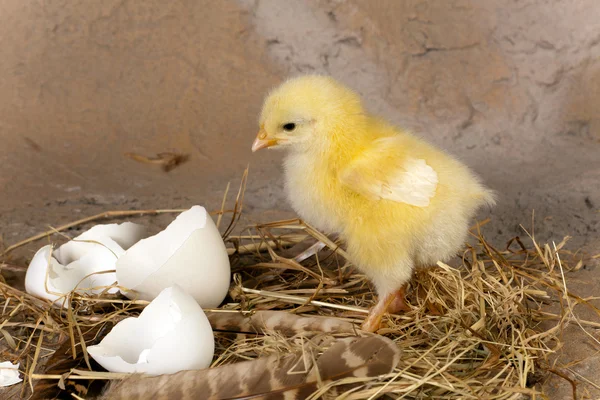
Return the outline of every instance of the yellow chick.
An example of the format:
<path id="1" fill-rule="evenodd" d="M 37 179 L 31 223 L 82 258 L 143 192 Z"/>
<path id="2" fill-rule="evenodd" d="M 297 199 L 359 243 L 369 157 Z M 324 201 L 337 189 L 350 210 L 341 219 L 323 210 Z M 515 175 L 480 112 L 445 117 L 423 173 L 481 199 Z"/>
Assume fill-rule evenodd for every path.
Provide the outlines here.
<path id="1" fill-rule="evenodd" d="M 444 261 L 456 255 L 466 239 L 470 220 L 480 205 L 495 203 L 494 196 L 465 165 L 428 143 L 366 112 L 358 95 L 330 77 L 320 76 L 301 76 L 287 81 L 272 91 L 265 100 L 259 122 L 260 129 L 252 148 L 253 152 L 263 148 L 276 147 L 288 150 L 284 163 L 286 191 L 293 208 L 306 222 L 328 233 L 338 233 L 345 242 L 353 264 L 374 283 L 379 299 L 362 326 L 363 330 L 373 332 L 378 330 L 384 313 L 410 309 L 405 302 L 405 288 L 415 268 L 435 265 L 438 260 Z"/>

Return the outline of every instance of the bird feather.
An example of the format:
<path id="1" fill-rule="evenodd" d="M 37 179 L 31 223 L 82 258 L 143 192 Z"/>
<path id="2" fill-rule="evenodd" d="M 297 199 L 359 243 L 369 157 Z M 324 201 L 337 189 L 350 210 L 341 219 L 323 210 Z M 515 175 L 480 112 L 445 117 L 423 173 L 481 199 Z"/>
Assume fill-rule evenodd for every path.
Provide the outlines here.
<path id="1" fill-rule="evenodd" d="M 352 334 L 356 333 L 356 326 L 352 323 L 335 318 L 317 317 L 308 317 L 300 316 L 283 311 L 257 311 L 251 314 L 244 314 L 236 312 L 205 312 L 212 326 L 213 330 L 240 333 L 261 334 L 267 331 L 272 332 L 277 332 L 286 336 L 293 336 L 310 332 L 339 333 L 347 333 Z"/>

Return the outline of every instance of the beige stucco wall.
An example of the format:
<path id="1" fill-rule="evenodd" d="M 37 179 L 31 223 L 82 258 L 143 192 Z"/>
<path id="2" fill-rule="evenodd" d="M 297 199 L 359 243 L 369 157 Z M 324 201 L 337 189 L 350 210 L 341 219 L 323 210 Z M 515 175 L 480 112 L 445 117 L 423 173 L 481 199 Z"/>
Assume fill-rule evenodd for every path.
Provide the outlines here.
<path id="1" fill-rule="evenodd" d="M 252 218 L 266 219 L 290 211 L 283 196 L 278 152 L 250 153 L 249 148 L 256 130 L 256 119 L 264 92 L 288 75 L 307 72 L 328 73 L 342 80 L 363 94 L 371 110 L 412 129 L 458 156 L 479 172 L 487 183 L 500 192 L 500 203 L 486 229 L 499 244 L 519 232 L 518 223 L 528 225 L 535 208 L 537 233 L 560 240 L 564 234 L 574 235 L 574 244 L 599 252 L 600 173 L 600 6 L 596 0 L 553 1 L 549 0 L 347 1 L 207 1 L 113 0 L 91 1 L 38 1 L 0 0 L 0 233 L 7 244 L 46 228 L 104 210 L 182 207 L 197 203 L 216 208 L 228 180 L 237 181 L 246 165 L 252 166 L 245 206 Z M 137 163 L 123 155 L 126 151 L 150 155 L 166 151 L 189 152 L 191 160 L 168 174 L 151 165 Z M 592 284 L 582 288 L 590 293 L 600 286 L 596 271 L 582 271 L 581 279 Z"/>

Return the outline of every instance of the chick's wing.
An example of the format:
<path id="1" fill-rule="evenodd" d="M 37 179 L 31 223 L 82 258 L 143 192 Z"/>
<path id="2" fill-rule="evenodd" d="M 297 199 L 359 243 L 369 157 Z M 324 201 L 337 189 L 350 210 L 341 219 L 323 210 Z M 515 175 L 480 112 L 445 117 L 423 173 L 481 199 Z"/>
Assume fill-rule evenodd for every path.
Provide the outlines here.
<path id="1" fill-rule="evenodd" d="M 425 160 L 408 156 L 402 150 L 395 137 L 386 137 L 374 141 L 373 145 L 363 151 L 348 165 L 340 171 L 339 176 L 340 181 L 351 190 L 371 200 L 378 200 L 385 199 L 400 202 L 419 207 L 427 207 L 435 193 L 438 182 L 438 176 L 435 170 L 428 165 Z"/>

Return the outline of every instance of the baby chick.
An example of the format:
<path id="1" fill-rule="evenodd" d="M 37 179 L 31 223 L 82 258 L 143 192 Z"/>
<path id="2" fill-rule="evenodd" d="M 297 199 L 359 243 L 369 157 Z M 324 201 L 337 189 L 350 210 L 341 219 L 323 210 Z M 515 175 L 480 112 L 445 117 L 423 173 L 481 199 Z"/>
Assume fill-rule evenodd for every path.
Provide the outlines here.
<path id="1" fill-rule="evenodd" d="M 308 223 L 325 232 L 338 233 L 345 242 L 352 262 L 374 283 L 379 299 L 362 326 L 363 330 L 374 332 L 379 328 L 383 314 L 409 309 L 404 298 L 405 287 L 411 278 L 414 268 L 435 265 L 438 260 L 445 261 L 456 254 L 466 240 L 469 222 L 480 205 L 494 205 L 494 196 L 467 167 L 443 151 L 365 111 L 358 95 L 330 77 L 320 76 L 301 76 L 287 81 L 272 91 L 265 100 L 259 122 L 260 130 L 252 146 L 253 152 L 263 148 L 276 147 L 288 150 L 284 163 L 286 191 L 293 208 Z"/>

